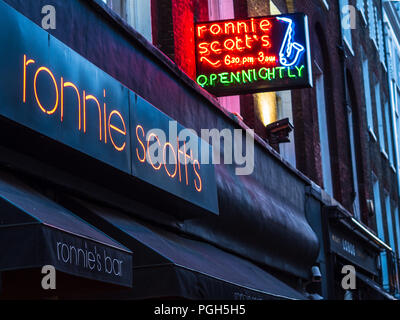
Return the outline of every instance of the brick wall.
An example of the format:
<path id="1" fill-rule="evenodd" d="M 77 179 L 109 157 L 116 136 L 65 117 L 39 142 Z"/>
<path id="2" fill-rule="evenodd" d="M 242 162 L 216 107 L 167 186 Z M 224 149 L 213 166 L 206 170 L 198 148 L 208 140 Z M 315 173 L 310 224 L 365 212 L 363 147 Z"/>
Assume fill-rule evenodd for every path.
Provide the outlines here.
<path id="1" fill-rule="evenodd" d="M 376 81 L 380 83 L 381 107 L 384 108 L 384 103 L 390 99 L 388 84 L 388 77 L 385 65 L 381 63 L 377 48 L 369 36 L 369 31 L 368 26 L 359 12 L 357 12 L 357 28 L 352 33 L 354 56 L 349 55 L 346 61 L 346 66 L 348 74 L 354 86 L 353 93 L 356 106 L 353 106 L 359 121 L 359 129 L 358 133 L 360 140 L 360 144 L 358 147 L 358 157 L 360 164 L 360 187 L 362 187 L 364 212 L 366 212 L 365 203 L 365 199 L 373 199 L 372 183 L 371 176 L 372 171 L 375 173 L 380 183 L 381 190 L 386 189 L 391 195 L 392 200 L 398 205 L 396 174 L 390 167 L 390 162 L 380 151 L 378 134 L 377 135 L 378 141 L 376 141 L 368 131 L 367 125 L 364 88 L 362 78 L 362 60 L 361 49 L 362 47 L 369 62 L 369 69 L 370 73 L 375 75 Z M 375 132 L 378 133 L 378 128 L 377 112 L 382 112 L 377 107 L 375 101 L 374 84 L 371 80 L 371 99 L 372 103 Z M 368 224 L 375 229 L 375 217 L 370 217 L 365 214 L 364 217 Z M 384 222 L 384 226 L 386 226 L 384 195 L 381 191 L 382 207 Z M 375 0 L 377 7 L 381 8 L 381 4 L 379 0 Z M 385 124 L 385 114 L 383 111 L 382 116 L 383 123 Z M 377 15 L 381 17 L 382 11 L 379 9 Z M 388 235 L 386 235 L 386 240 L 388 243 Z M 367 19 L 368 19 L 367 11 L 365 11 Z M 384 130 L 386 140 L 386 130 Z"/>

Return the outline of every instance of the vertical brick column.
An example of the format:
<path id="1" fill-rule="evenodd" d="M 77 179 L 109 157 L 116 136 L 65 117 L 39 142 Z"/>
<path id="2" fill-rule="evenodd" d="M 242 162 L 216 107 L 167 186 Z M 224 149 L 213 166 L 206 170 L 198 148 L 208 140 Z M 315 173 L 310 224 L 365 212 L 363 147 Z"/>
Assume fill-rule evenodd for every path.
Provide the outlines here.
<path id="1" fill-rule="evenodd" d="M 193 79 L 195 79 L 196 71 L 195 67 L 194 26 L 194 0 L 172 0 L 172 8 L 174 41 L 175 51 L 175 63 L 187 74 Z"/>

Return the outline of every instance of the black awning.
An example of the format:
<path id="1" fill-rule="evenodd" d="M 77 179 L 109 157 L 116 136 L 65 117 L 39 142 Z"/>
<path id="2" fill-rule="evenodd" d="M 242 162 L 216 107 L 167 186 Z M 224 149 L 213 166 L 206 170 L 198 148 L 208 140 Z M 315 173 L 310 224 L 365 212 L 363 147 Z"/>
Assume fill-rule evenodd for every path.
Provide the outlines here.
<path id="1" fill-rule="evenodd" d="M 356 277 L 372 289 L 380 296 L 384 299 L 387 300 L 397 300 L 392 295 L 388 293 L 378 284 L 374 281 L 368 277 L 358 272 L 357 271 Z"/>
<path id="2" fill-rule="evenodd" d="M 131 217 L 107 208 L 102 208 L 79 201 L 88 210 L 86 214 L 89 220 L 98 222 L 103 230 L 128 247 L 135 253 L 133 277 L 133 289 L 120 295 L 113 295 L 113 298 L 133 298 L 137 299 L 171 297 L 194 299 L 235 299 L 239 300 L 284 299 L 307 299 L 305 296 L 254 264 L 246 260 L 217 248 L 207 243 L 187 238 L 182 235 L 140 222 Z"/>
<path id="3" fill-rule="evenodd" d="M 41 268 L 45 265 L 52 265 L 57 270 L 72 275 L 128 287 L 132 287 L 132 252 L 128 249 L 71 212 L 19 182 L 14 178 L 4 174 L 0 174 L 0 271 L 5 271 L 35 268 Z"/>

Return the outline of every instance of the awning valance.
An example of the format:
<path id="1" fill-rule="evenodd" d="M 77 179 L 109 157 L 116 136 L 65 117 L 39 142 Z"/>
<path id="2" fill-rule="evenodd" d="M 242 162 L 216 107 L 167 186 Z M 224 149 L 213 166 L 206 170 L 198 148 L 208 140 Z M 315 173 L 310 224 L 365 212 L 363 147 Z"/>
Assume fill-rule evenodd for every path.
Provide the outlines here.
<path id="1" fill-rule="evenodd" d="M 135 298 L 139 299 L 148 298 L 177 297 L 191 299 L 284 299 L 306 299 L 305 296 L 264 270 L 247 260 L 222 250 L 210 244 L 192 239 L 144 222 L 108 208 L 100 207 L 77 200 L 79 205 L 90 221 L 96 221 L 102 225 L 98 227 L 128 247 L 135 253 L 133 286 L 132 290 L 113 296 L 113 298 Z"/>
<path id="2" fill-rule="evenodd" d="M 129 287 L 132 285 L 132 252 L 122 245 L 71 212 L 26 186 L 13 177 L 1 173 L 0 178 L 0 244 L 0 271 L 18 270 L 32 268 L 41 268 L 45 265 L 53 265 L 57 270 L 71 275 Z"/>

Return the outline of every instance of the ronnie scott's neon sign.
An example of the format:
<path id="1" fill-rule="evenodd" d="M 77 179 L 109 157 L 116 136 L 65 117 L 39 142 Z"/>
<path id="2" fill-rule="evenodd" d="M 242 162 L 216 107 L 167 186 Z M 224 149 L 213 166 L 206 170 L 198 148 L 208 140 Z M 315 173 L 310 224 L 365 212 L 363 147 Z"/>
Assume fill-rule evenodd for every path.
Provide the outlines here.
<path id="1" fill-rule="evenodd" d="M 308 19 L 303 13 L 292 14 L 254 18 L 243 20 L 229 20 L 200 23 L 196 24 L 195 30 L 196 48 L 197 83 L 205 89 L 218 96 L 267 91 L 273 91 L 307 87 L 312 85 L 310 58 L 310 52 L 308 28 Z"/>

